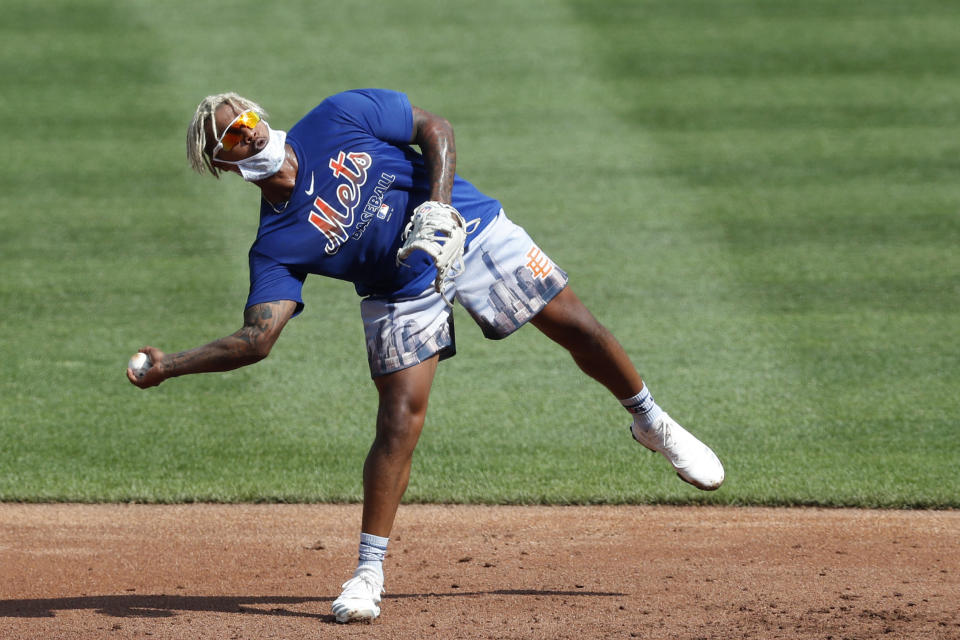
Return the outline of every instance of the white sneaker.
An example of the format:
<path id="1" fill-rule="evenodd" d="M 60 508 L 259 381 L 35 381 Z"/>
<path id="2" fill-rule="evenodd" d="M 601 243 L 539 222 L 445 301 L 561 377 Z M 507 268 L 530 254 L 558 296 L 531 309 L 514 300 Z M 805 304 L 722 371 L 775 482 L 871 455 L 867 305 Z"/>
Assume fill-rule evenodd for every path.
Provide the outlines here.
<path id="1" fill-rule="evenodd" d="M 381 594 L 384 593 L 382 578 L 376 571 L 359 567 L 353 577 L 342 585 L 343 593 L 332 603 L 332 610 L 336 617 L 337 622 L 342 623 L 353 621 L 365 621 L 370 622 L 380 615 Z"/>
<path id="2" fill-rule="evenodd" d="M 650 427 L 642 427 L 635 421 L 629 428 L 635 440 L 650 450 L 663 454 L 670 462 L 681 479 L 703 490 L 714 490 L 720 487 L 725 476 L 722 464 L 713 451 L 680 425 L 665 412 Z"/>

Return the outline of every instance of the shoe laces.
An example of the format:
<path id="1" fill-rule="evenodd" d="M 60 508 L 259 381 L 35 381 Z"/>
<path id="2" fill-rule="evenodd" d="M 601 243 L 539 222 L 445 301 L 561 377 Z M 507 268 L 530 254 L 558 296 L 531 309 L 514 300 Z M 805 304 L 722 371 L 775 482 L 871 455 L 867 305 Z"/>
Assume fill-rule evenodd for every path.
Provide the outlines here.
<path id="1" fill-rule="evenodd" d="M 644 426 L 635 421 L 631 428 L 632 433 L 639 432 L 644 439 L 651 440 L 655 440 L 657 445 L 667 448 L 671 448 L 675 443 L 670 424 L 669 418 L 660 417 L 655 423 Z"/>
<path id="2" fill-rule="evenodd" d="M 659 452 L 665 456 L 675 465 L 681 463 L 683 459 L 679 450 L 681 443 L 678 439 L 678 435 L 674 429 L 674 425 L 679 426 L 666 413 L 653 424 L 645 427 L 637 425 L 637 429 L 645 439 L 637 441 L 646 442 L 645 446 Z"/>
<path id="3" fill-rule="evenodd" d="M 673 452 L 677 444 L 676 440 L 674 436 L 671 421 L 668 417 L 664 416 L 660 420 L 660 431 L 662 438 L 664 450 L 665 449 Z"/>
<path id="4" fill-rule="evenodd" d="M 343 591 L 341 597 L 355 598 L 362 597 L 376 600 L 380 594 L 385 592 L 384 588 L 373 572 L 365 571 L 359 573 L 352 578 L 345 582 L 342 586 Z"/>

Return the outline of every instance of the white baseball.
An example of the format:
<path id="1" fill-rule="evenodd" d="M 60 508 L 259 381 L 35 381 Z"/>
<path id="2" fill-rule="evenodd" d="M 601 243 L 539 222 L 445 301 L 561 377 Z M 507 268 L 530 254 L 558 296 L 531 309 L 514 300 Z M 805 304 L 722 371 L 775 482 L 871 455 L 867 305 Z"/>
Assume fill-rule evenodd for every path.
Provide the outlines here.
<path id="1" fill-rule="evenodd" d="M 137 378 L 142 378 L 151 367 L 152 363 L 147 354 L 140 352 L 138 352 L 131 357 L 129 361 L 128 366 Z"/>

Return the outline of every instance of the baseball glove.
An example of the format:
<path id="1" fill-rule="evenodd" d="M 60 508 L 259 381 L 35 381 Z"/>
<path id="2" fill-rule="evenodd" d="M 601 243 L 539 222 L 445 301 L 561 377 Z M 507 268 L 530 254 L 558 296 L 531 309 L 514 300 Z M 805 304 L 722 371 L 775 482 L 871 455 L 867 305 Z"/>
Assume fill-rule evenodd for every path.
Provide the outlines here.
<path id="1" fill-rule="evenodd" d="M 402 235 L 403 243 L 397 253 L 397 263 L 401 264 L 414 251 L 421 250 L 428 254 L 435 263 L 437 271 L 434 287 L 452 307 L 452 303 L 444 294 L 444 284 L 447 279 L 455 278 L 463 270 L 463 255 L 466 236 L 466 223 L 457 210 L 450 205 L 434 201 L 426 201 L 416 208 Z"/>

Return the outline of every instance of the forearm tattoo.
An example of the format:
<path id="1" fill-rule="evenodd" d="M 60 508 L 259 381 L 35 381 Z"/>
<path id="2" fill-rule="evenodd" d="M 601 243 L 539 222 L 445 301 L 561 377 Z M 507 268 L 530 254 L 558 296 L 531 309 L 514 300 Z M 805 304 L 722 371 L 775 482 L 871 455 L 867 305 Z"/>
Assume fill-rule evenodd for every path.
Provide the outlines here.
<path id="1" fill-rule="evenodd" d="M 427 169 L 431 187 L 430 199 L 450 203 L 456 167 L 455 139 L 452 126 L 447 120 L 418 108 L 414 107 L 414 125 L 415 133 L 413 142 L 420 147 Z"/>
<path id="2" fill-rule="evenodd" d="M 428 169 L 431 188 L 431 199 L 443 202 L 450 202 L 456 164 L 456 153 L 452 133 L 448 136 L 445 131 L 438 131 L 439 127 L 430 127 L 427 133 L 436 142 L 423 148 L 425 162 Z"/>
<path id="3" fill-rule="evenodd" d="M 271 302 L 252 306 L 245 311 L 243 327 L 231 335 L 214 341 L 206 345 L 172 355 L 166 366 L 171 377 L 193 373 L 223 371 L 230 370 L 254 363 L 267 356 L 276 338 L 278 330 L 283 320 L 283 314 L 278 311 Z"/>

